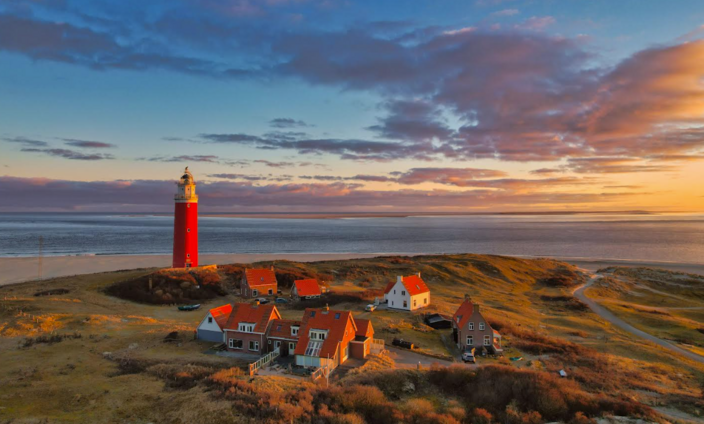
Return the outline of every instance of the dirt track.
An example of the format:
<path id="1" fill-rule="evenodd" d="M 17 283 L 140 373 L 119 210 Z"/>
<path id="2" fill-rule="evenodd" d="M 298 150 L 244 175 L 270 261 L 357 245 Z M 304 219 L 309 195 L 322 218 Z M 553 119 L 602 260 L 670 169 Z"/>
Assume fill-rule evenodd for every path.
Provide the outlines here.
<path id="1" fill-rule="evenodd" d="M 576 288 L 573 293 L 575 297 L 589 306 L 592 311 L 612 324 L 632 334 L 645 339 L 681 355 L 693 360 L 704 364 L 704 357 L 701 356 L 656 337 L 632 326 L 616 316 L 605 308 L 601 306 L 595 301 L 586 296 L 584 292 L 589 287 L 598 279 L 602 277 L 599 275 L 594 275 L 587 283 Z"/>

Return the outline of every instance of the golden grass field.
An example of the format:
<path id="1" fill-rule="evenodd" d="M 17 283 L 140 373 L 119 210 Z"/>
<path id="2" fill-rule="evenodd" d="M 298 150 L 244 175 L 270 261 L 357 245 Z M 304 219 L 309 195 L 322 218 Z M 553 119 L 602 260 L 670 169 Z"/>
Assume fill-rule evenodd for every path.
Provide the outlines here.
<path id="1" fill-rule="evenodd" d="M 202 353 L 213 344 L 193 340 L 193 332 L 208 308 L 240 300 L 232 294 L 206 301 L 198 312 L 179 312 L 175 306 L 160 306 L 137 303 L 110 296 L 102 291 L 113 283 L 145 276 L 155 269 L 143 269 L 67 277 L 0 287 L 0 422 L 190 423 L 250 422 L 230 399 L 199 380 L 199 372 L 216 385 L 212 372 L 244 365 L 235 360 Z M 663 420 L 703 418 L 704 367 L 613 327 L 591 312 L 568 300 L 572 288 L 551 286 L 540 282 L 557 269 L 575 270 L 572 266 L 547 259 L 525 259 L 476 255 L 452 255 L 380 258 L 302 263 L 276 261 L 276 271 L 315 276 L 328 281 L 333 294 L 365 293 L 382 288 L 397 275 L 421 272 L 432 293 L 430 310 L 451 315 L 467 293 L 481 303 L 487 320 L 502 327 L 506 356 L 524 356 L 525 360 L 513 363 L 506 360 L 482 359 L 480 363 L 504 365 L 553 374 L 563 368 L 589 393 L 619 396 L 665 413 Z M 704 320 L 704 310 L 688 309 L 701 306 L 704 284 L 690 283 L 667 297 L 646 289 L 634 292 L 631 287 L 595 286 L 588 290 L 589 297 L 604 298 L 603 305 L 640 328 L 667 339 L 687 338 L 694 350 L 701 349 L 704 335 L 696 330 Z M 455 354 L 441 338 L 451 331 L 434 331 L 423 325 L 419 315 L 392 311 L 363 312 L 368 299 L 331 305 L 335 309 L 353 309 L 356 317 L 371 318 L 378 337 L 390 342 L 396 336 L 413 341 L 426 353 L 444 356 Z M 576 346 L 599 359 L 600 370 L 591 369 L 574 355 L 536 352 L 531 343 L 546 339 L 554 346 Z M 282 377 L 257 377 L 249 390 L 269 390 L 283 393 L 312 384 Z M 469 417 L 452 411 L 462 399 L 439 400 L 428 395 L 426 401 L 434 405 L 437 412 L 469 422 Z M 354 371 L 344 378 L 356 379 L 384 372 L 393 362 L 378 359 L 368 364 L 365 372 Z M 285 318 L 299 318 L 302 311 L 287 304 L 279 307 Z M 220 271 L 230 294 L 236 288 L 226 266 Z M 53 335 L 69 336 L 56 343 L 36 343 L 38 337 Z M 69 293 L 36 297 L 35 292 L 63 288 Z M 639 281 L 639 276 L 625 273 L 620 277 L 661 289 L 656 283 Z M 163 342 L 166 335 L 174 330 L 180 334 L 179 342 Z M 401 395 L 409 406 L 417 394 Z M 195 380 L 184 388 L 183 379 Z M 229 375 L 231 381 L 245 377 Z"/>

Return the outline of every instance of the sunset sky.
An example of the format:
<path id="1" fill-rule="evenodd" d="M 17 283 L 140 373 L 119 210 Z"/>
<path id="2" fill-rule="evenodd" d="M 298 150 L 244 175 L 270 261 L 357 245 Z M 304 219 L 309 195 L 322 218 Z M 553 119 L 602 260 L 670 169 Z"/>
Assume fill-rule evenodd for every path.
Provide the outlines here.
<path id="1" fill-rule="evenodd" d="M 197 180 L 202 212 L 303 211 L 443 211 L 447 212 L 601 210 L 704 211 L 704 2 L 700 0 L 453 0 L 153 0 L 147 1 L 35 0 L 0 2 L 0 207 L 0 211 L 82 211 L 151 212 L 172 210 L 176 179 L 187 165 Z"/>

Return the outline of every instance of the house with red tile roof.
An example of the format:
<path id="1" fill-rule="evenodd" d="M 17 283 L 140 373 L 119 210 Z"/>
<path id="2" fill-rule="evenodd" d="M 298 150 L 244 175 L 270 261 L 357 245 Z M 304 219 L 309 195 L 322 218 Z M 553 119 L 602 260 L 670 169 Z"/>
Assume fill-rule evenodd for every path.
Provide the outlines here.
<path id="1" fill-rule="evenodd" d="M 301 321 L 281 319 L 276 319 L 271 322 L 267 336 L 268 340 L 267 345 L 267 350 L 270 352 L 279 349 L 280 355 L 284 357 L 294 354 L 299 338 L 299 332 L 301 325 Z"/>
<path id="2" fill-rule="evenodd" d="M 358 329 L 351 312 L 346 311 L 331 310 L 327 308 L 306 308 L 299 332 L 299 340 L 295 352 L 295 361 L 296 365 L 307 367 L 317 367 L 327 366 L 333 369 L 346 361 L 353 353 L 350 348 L 351 342 L 357 337 Z"/>
<path id="3" fill-rule="evenodd" d="M 319 283 L 317 279 L 305 279 L 301 280 L 295 280 L 291 292 L 291 297 L 298 300 L 319 298 L 321 295 L 321 289 Z"/>
<path id="4" fill-rule="evenodd" d="M 384 293 L 384 299 L 387 303 L 387 306 L 392 309 L 398 309 L 411 311 L 426 307 L 430 304 L 430 290 L 422 279 L 420 273 L 409 276 L 398 276 L 396 281 L 389 282 Z"/>
<path id="5" fill-rule="evenodd" d="M 466 295 L 464 300 L 455 313 L 452 318 L 453 338 L 460 350 L 463 351 L 474 349 L 485 349 L 492 354 L 502 352 L 501 341 L 501 335 L 485 320 L 480 311 L 480 306 L 472 301 L 469 295 Z"/>
<path id="6" fill-rule="evenodd" d="M 226 347 L 228 351 L 260 355 L 268 350 L 268 334 L 272 321 L 281 319 L 282 318 L 275 305 L 266 305 L 243 303 L 237 303 L 232 306 L 232 310 L 226 323 L 223 328 Z"/>
<path id="7" fill-rule="evenodd" d="M 218 342 L 222 343 L 224 341 L 223 332 L 223 328 L 227 321 L 232 310 L 232 305 L 227 304 L 209 310 L 205 317 L 201 322 L 197 328 L 197 339 L 213 342 Z"/>
<path id="8" fill-rule="evenodd" d="M 272 266 L 270 269 L 245 269 L 241 284 L 241 295 L 246 298 L 254 298 L 262 296 L 272 296 L 277 294 L 277 284 L 276 275 Z"/>

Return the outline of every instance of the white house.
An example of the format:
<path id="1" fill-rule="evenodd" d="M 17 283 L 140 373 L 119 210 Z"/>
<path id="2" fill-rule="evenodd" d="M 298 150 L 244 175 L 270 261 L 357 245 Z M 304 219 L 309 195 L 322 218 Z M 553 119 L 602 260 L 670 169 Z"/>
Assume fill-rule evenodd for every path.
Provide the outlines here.
<path id="1" fill-rule="evenodd" d="M 229 317 L 232 310 L 232 304 L 227 304 L 210 310 L 197 328 L 197 335 L 198 339 L 214 342 L 224 342 L 223 329 Z"/>
<path id="2" fill-rule="evenodd" d="M 420 273 L 416 275 L 406 276 L 398 276 L 396 282 L 390 282 L 385 289 L 384 298 L 389 308 L 407 310 L 412 311 L 423 307 L 427 307 L 430 303 L 430 290 L 421 278 Z"/>

